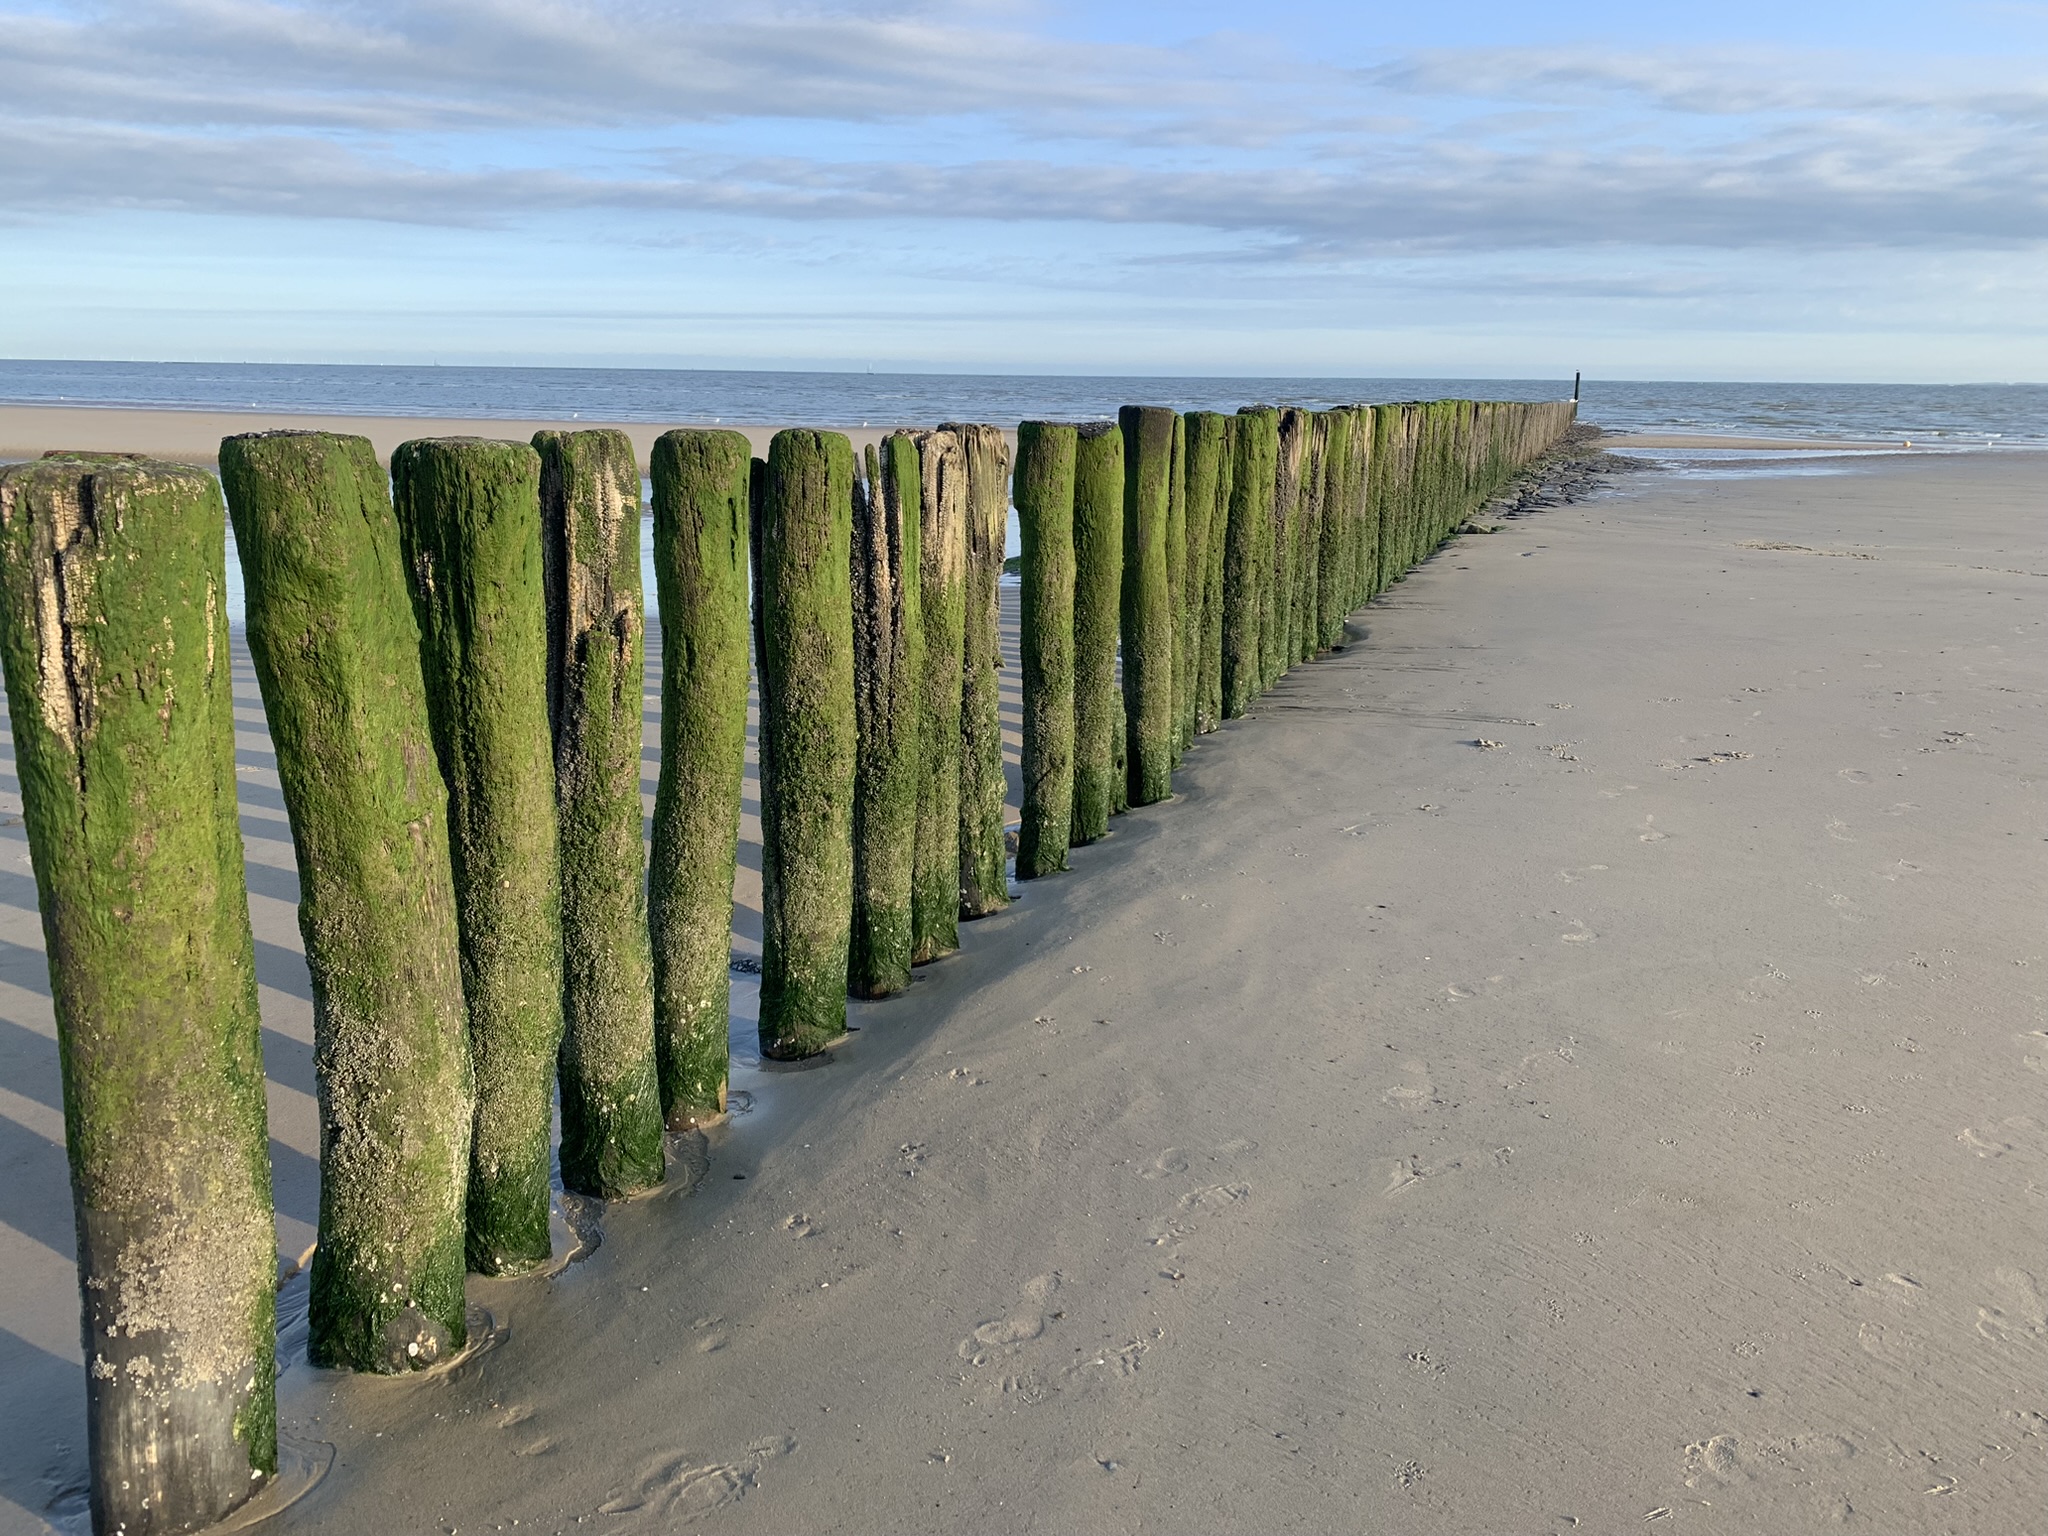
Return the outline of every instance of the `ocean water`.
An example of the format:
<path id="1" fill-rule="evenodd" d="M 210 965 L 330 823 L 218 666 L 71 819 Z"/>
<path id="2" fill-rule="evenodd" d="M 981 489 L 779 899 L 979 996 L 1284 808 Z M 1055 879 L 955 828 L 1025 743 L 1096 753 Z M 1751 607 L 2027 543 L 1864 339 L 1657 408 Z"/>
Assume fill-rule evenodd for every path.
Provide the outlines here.
<path id="1" fill-rule="evenodd" d="M 1226 411 L 1254 402 L 1320 407 L 1346 403 L 1455 397 L 1536 400 L 1568 397 L 1570 380 L 878 374 L 754 371 L 105 362 L 0 360 L 0 403 L 480 418 L 556 418 L 737 425 L 931 425 L 948 419 L 1010 424 L 1025 419 L 1099 420 L 1134 402 Z M 1630 382 L 1589 379 L 1583 383 L 1581 419 L 1611 430 L 1762 436 L 1798 440 L 1911 440 L 1919 450 L 2048 447 L 2048 385 L 1951 386 Z M 1834 473 L 1848 466 L 1826 454 L 1779 458 L 1717 450 L 1681 449 L 1647 455 L 1668 472 L 1701 476 Z M 243 620 L 240 570 L 231 550 L 228 567 L 230 619 Z M 649 612 L 655 604 L 650 530 L 643 528 L 642 565 Z M 1013 512 L 1009 553 L 1019 548 Z"/>
<path id="2" fill-rule="evenodd" d="M 1569 379 L 1198 377 L 910 374 L 685 370 L 103 362 L 0 360 L 0 403 L 50 403 L 190 409 L 507 418 L 537 417 L 735 425 L 930 425 L 946 419 L 1010 424 L 1025 419 L 1110 418 L 1121 404 L 1137 402 L 1228 411 L 1252 402 L 1320 407 L 1343 403 L 1436 398 L 1558 399 L 1571 394 Z M 1800 439 L 1909 439 L 1918 447 L 2048 446 L 2048 385 L 1881 385 L 1646 382 L 1591 379 L 1583 384 L 1581 418 L 1611 430 L 1741 434 Z"/>

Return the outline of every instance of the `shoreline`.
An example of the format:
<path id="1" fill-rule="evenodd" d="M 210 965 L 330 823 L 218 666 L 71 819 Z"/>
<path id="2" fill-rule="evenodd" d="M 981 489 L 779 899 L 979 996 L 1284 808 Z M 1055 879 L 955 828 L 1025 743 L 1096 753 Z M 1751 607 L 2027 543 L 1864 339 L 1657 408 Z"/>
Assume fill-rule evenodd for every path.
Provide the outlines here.
<path id="1" fill-rule="evenodd" d="M 626 432 L 644 469 L 655 438 L 679 426 L 741 431 L 760 455 L 779 426 L 757 424 L 621 421 L 571 416 L 562 418 L 388 415 L 109 405 L 0 404 L 0 461 L 38 457 L 54 448 L 93 452 L 137 452 L 177 462 L 213 465 L 221 438 L 238 433 L 269 430 L 323 430 L 367 436 L 385 461 L 398 443 L 420 437 L 467 436 L 524 441 L 543 428 L 610 428 Z M 1601 431 L 1596 446 L 1616 452 L 1671 450 L 1741 451 L 1762 454 L 1997 451 L 1999 444 L 1933 445 L 1896 440 L 1842 439 L 1781 439 L 1749 435 Z M 858 449 L 903 426 L 927 423 L 889 423 L 821 427 L 846 434 Z M 1005 434 L 1013 438 L 1015 423 L 1005 423 Z"/>

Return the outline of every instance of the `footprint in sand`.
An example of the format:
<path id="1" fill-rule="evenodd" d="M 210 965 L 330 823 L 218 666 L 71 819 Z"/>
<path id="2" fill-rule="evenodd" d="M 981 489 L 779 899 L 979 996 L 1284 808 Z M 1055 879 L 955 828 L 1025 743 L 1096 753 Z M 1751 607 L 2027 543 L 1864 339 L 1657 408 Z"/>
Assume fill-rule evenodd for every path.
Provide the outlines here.
<path id="1" fill-rule="evenodd" d="M 1731 1434 L 1719 1434 L 1705 1440 L 1688 1444 L 1684 1451 L 1683 1481 L 1687 1488 L 1697 1489 L 1704 1483 L 1727 1483 L 1748 1475 L 1741 1461 L 1737 1437 Z"/>
<path id="2" fill-rule="evenodd" d="M 1644 829 L 1638 833 L 1639 842 L 1650 843 L 1667 840 L 1668 834 L 1654 828 L 1654 815 L 1646 815 Z"/>
<path id="3" fill-rule="evenodd" d="M 982 1323 L 958 1347 L 959 1357 L 978 1367 L 1000 1356 L 1010 1355 L 1044 1334 L 1051 1321 L 1043 1305 L 1060 1286 L 1061 1278 L 1056 1272 L 1033 1277 L 1025 1283 L 1019 1305 L 1004 1316 Z"/>
<path id="4" fill-rule="evenodd" d="M 758 1486 L 758 1476 L 767 1461 L 795 1452 L 798 1443 L 792 1438 L 782 1437 L 754 1443 L 742 1455 L 726 1461 L 687 1455 L 661 1457 L 650 1463 L 633 1485 L 599 1505 L 597 1513 L 607 1515 L 642 1513 L 663 1527 L 697 1521 L 739 1501 Z"/>
<path id="5" fill-rule="evenodd" d="M 1440 1102 L 1424 1064 L 1419 1062 L 1407 1062 L 1402 1069 L 1409 1079 L 1386 1089 L 1382 1096 L 1384 1102 L 1402 1109 L 1418 1111 Z"/>
<path id="6" fill-rule="evenodd" d="M 1142 1171 L 1140 1176 L 1147 1180 L 1158 1180 L 1187 1172 L 1189 1167 L 1188 1155 L 1178 1148 L 1168 1148 L 1147 1168 Z"/>
<path id="7" fill-rule="evenodd" d="M 1391 1167 L 1388 1182 L 1382 1193 L 1384 1198 L 1391 1198 L 1414 1188 L 1424 1181 L 1442 1174 L 1460 1169 L 1465 1161 L 1462 1157 L 1437 1165 L 1425 1165 L 1418 1155 L 1411 1154 L 1408 1158 L 1396 1160 Z M 1505 1166 L 1505 1160 L 1496 1153 L 1496 1160 L 1500 1165 Z M 1500 1149 L 1511 1154 L 1512 1149 Z"/>
<path id="8" fill-rule="evenodd" d="M 2030 1117 L 2015 1116 L 1985 1127 L 1967 1127 L 1958 1134 L 1956 1139 L 1969 1148 L 1979 1157 L 1988 1160 L 1998 1159 L 2019 1150 L 2019 1139 L 2013 1139 L 2012 1133 L 2018 1133 L 2020 1137 L 2030 1139 L 2038 1127 Z"/>
<path id="9" fill-rule="evenodd" d="M 2048 1336 L 2048 1306 L 2044 1304 L 2038 1284 L 2031 1272 L 2011 1267 L 2001 1267 L 1993 1271 L 1993 1283 L 2003 1305 L 1985 1305 L 1978 1308 L 1977 1332 L 1986 1339 L 2002 1345 L 2036 1345 Z"/>
<path id="10" fill-rule="evenodd" d="M 1182 1195 L 1176 1203 L 1179 1209 L 1190 1212 L 1226 1209 L 1249 1198 L 1251 1192 L 1248 1184 L 1214 1185 Z"/>

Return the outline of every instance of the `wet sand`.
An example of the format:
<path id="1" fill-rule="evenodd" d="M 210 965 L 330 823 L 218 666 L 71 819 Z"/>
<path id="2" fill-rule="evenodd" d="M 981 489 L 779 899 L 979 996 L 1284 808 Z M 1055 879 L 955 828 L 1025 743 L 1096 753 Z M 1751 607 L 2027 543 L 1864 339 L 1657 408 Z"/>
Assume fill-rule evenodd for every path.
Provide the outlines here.
<path id="1" fill-rule="evenodd" d="M 604 1213 L 601 1247 L 555 1279 L 471 1284 L 498 1342 L 445 1375 L 394 1383 L 287 1370 L 281 1413 L 294 1445 L 333 1446 L 333 1470 L 271 1530 L 652 1531 L 972 1530 L 1801 1531 L 1835 1527 L 2010 1533 L 2036 1520 L 2048 1469 L 2048 1267 L 2038 1193 L 2048 1184 L 2042 929 L 2048 700 L 2048 461 L 1993 455 L 1845 460 L 1833 475 L 1624 476 L 1610 494 L 1462 539 L 1353 620 L 1355 644 L 1298 672 L 1187 757 L 1175 802 L 1129 814 L 1064 877 L 1035 883 L 897 1001 L 853 1007 L 858 1036 L 809 1067 L 763 1070 L 738 1019 L 740 1115 L 680 1152 L 671 1192 Z M 82 1395 L 54 1047 L 25 843 L 6 826 L 0 929 L 0 1531 L 26 1530 L 82 1474 Z M 311 1239 L 310 1025 L 284 816 L 244 661 L 243 809 L 272 1075 L 283 1250 Z"/>

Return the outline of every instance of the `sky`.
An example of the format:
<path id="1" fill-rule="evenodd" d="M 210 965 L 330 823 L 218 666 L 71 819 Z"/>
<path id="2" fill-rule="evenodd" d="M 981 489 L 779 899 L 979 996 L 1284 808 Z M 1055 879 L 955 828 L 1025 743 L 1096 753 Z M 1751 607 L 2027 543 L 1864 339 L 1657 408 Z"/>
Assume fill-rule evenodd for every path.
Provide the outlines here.
<path id="1" fill-rule="evenodd" d="M 1715 4 L 1178 0 L 1173 4 L 988 0 L 800 5 L 582 0 L 106 0 L 0 0 L 0 357 L 1280 375 L 1983 381 L 2048 380 L 2048 3 L 1728 0 Z"/>

